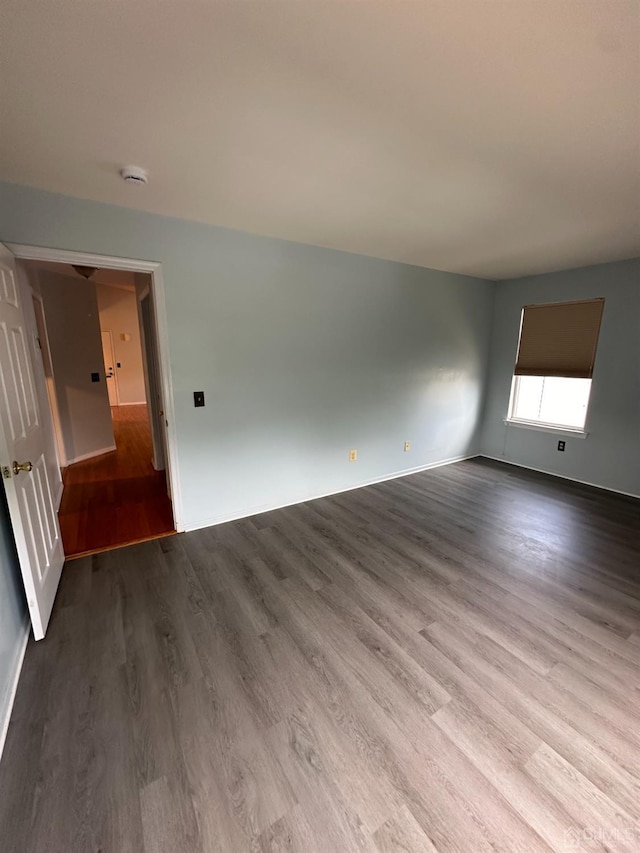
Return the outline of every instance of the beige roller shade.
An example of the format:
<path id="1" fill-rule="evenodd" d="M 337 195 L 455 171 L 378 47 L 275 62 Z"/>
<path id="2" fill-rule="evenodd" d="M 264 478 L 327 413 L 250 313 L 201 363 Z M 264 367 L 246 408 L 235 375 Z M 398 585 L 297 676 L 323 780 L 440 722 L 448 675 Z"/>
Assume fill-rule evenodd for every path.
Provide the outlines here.
<path id="1" fill-rule="evenodd" d="M 603 298 L 589 300 L 524 306 L 520 339 L 515 371 L 515 375 L 554 376 L 585 378 L 592 377 L 599 332 L 604 303 Z"/>

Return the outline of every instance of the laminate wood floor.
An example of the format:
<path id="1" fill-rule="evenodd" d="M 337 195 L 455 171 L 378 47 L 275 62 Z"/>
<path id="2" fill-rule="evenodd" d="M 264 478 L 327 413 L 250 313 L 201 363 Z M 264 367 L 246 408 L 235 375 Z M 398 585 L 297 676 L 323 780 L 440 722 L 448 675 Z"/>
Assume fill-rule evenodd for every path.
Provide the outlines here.
<path id="1" fill-rule="evenodd" d="M 346 851 L 640 851 L 640 502 L 483 460 L 474 460 L 212 528 L 95 555 L 67 564 L 46 641 L 28 647 L 0 772 L 0 847 L 4 853 L 166 853 L 268 851 L 339 853 Z"/>
<path id="2" fill-rule="evenodd" d="M 152 443 L 146 405 L 113 407 L 112 412 L 116 450 L 88 460 L 72 464 L 65 469 L 63 477 L 64 489 L 59 514 L 59 519 L 65 553 L 68 557 L 96 550 L 111 548 L 173 532 L 174 526 L 171 502 L 168 496 L 164 471 L 155 471 L 152 465 Z"/>

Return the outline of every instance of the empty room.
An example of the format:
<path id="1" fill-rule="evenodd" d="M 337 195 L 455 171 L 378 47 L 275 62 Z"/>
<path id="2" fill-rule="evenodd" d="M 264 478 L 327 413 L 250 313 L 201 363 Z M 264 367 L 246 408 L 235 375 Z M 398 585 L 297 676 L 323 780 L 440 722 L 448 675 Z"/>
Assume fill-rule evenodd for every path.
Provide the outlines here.
<path id="1" fill-rule="evenodd" d="M 307 853 L 636 851 L 640 849 L 640 8 L 638 0 L 139 0 L 135 3 L 2 0 L 0 117 L 0 853 Z M 103 431 L 88 430 L 99 411 Z"/>

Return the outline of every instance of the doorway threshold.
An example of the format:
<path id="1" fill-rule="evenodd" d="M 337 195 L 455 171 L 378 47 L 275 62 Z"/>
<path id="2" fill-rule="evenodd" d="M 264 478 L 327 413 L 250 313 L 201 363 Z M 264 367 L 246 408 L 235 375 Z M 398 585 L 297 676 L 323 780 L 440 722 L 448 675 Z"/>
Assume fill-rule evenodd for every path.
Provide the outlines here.
<path id="1" fill-rule="evenodd" d="M 104 546 L 77 553 L 70 555 L 65 555 L 65 562 L 68 562 L 85 557 L 118 549 L 145 542 L 177 535 L 175 530 L 152 534 L 134 540 L 118 543 L 109 544 Z"/>

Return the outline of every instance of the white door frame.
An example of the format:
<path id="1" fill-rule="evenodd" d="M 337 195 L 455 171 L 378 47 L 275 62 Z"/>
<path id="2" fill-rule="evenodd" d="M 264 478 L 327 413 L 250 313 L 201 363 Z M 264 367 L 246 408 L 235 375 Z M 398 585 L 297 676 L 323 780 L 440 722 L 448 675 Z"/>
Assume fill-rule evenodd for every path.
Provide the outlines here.
<path id="1" fill-rule="evenodd" d="M 149 274 L 151 278 L 151 290 L 154 302 L 157 350 L 165 418 L 167 458 L 166 462 L 172 498 L 174 523 L 176 530 L 181 533 L 184 529 L 175 423 L 175 412 L 169 355 L 165 292 L 161 263 L 58 249 L 37 247 L 12 243 L 4 243 L 18 260 L 36 260 L 116 270 L 122 270 Z"/>
<path id="2" fill-rule="evenodd" d="M 159 371 L 153 319 L 154 310 L 152 289 L 147 285 L 137 296 L 137 310 L 141 341 L 146 395 L 149 401 L 149 419 L 152 436 L 153 450 L 153 458 L 152 463 L 155 470 L 164 470 L 166 466 L 166 430 L 162 429 L 161 419 L 163 414 L 156 405 L 157 398 L 161 396 L 159 385 Z M 167 483 L 168 494 L 171 499 L 170 483 Z M 148 299 L 149 310 L 145 312 L 145 303 Z"/>

